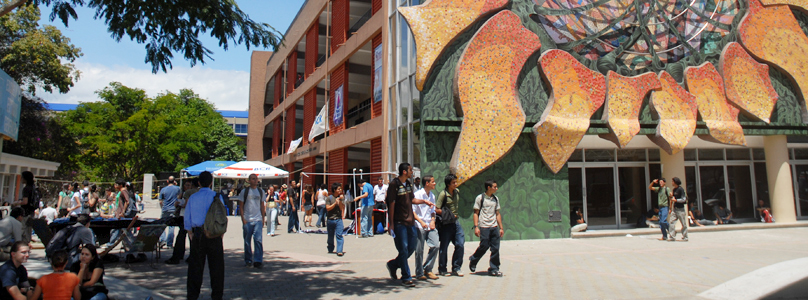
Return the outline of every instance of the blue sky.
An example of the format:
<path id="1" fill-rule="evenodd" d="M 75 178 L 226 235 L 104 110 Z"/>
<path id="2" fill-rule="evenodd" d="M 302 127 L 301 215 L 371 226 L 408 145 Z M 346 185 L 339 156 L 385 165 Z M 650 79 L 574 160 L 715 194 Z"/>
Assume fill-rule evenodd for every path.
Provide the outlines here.
<path id="1" fill-rule="evenodd" d="M 50 24 L 61 30 L 63 35 L 71 39 L 71 43 L 81 48 L 84 56 L 75 62 L 82 76 L 68 94 L 52 94 L 42 91 L 37 94 L 48 102 L 59 103 L 73 103 L 98 101 L 95 91 L 103 88 L 113 81 L 118 81 L 129 87 L 144 89 L 150 97 L 165 91 L 176 92 L 183 88 L 190 88 L 202 97 L 214 103 L 218 109 L 233 110 L 247 110 L 248 106 L 250 57 L 253 50 L 272 50 L 255 48 L 246 49 L 245 45 L 235 45 L 231 43 L 227 51 L 219 47 L 217 41 L 206 35 L 202 38 L 203 44 L 211 50 L 213 60 L 207 60 L 204 65 L 198 64 L 193 67 L 177 53 L 172 61 L 174 68 L 166 73 L 151 74 L 151 65 L 144 63 L 145 53 L 144 45 L 138 44 L 125 37 L 118 42 L 111 38 L 103 21 L 93 19 L 94 11 L 82 7 L 77 10 L 79 20 L 71 20 L 66 28 L 59 20 L 49 21 L 50 7 L 42 7 L 41 25 Z M 237 0 L 238 6 L 256 21 L 266 23 L 284 34 L 304 2 L 303 0 Z"/>

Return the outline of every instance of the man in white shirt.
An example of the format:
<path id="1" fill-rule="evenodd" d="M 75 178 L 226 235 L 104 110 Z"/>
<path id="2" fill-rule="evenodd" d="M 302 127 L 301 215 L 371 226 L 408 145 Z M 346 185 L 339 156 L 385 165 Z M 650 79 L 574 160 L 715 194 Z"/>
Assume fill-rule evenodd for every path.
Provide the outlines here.
<path id="1" fill-rule="evenodd" d="M 425 280 L 430 279 L 435 280 L 439 278 L 432 271 L 438 254 L 439 246 L 439 238 L 435 223 L 436 217 L 435 207 L 424 204 L 412 204 L 415 219 L 415 223 L 418 230 L 417 243 L 415 254 L 415 267 L 416 279 L 421 280 Z M 435 196 L 432 192 L 436 184 L 434 178 L 430 175 L 423 177 L 423 188 L 414 193 L 415 198 L 435 203 Z M 425 242 L 429 249 L 427 255 L 426 263 L 424 263 L 423 256 Z"/>
<path id="2" fill-rule="evenodd" d="M 374 191 L 375 209 L 386 210 L 387 208 L 385 202 L 388 185 L 384 183 L 383 177 L 379 177 L 378 182 L 376 186 L 374 186 Z"/>
<path id="3" fill-rule="evenodd" d="M 49 204 L 49 203 L 44 206 L 46 207 L 42 209 L 40 213 L 40 218 L 43 217 L 46 219 L 47 224 L 51 224 L 57 216 L 58 215 L 58 211 L 54 208 Z"/>
<path id="4" fill-rule="evenodd" d="M 500 205 L 498 197 L 494 195 L 498 189 L 498 185 L 496 181 L 489 179 L 484 182 L 485 193 L 477 196 L 473 207 L 474 211 L 473 218 L 475 235 L 480 238 L 480 243 L 476 251 L 469 258 L 469 268 L 473 274 L 476 270 L 476 266 L 486 251 L 491 250 L 489 264 L 488 274 L 491 276 L 502 277 L 502 272 L 499 271 L 500 265 L 499 251 L 501 238 L 504 234 L 504 229 L 500 212 Z"/>
<path id="5" fill-rule="evenodd" d="M 259 181 L 256 174 L 251 174 L 248 179 L 249 187 L 245 187 L 239 194 L 238 205 L 244 209 L 240 210 L 243 227 L 244 249 L 244 254 L 245 266 L 250 267 L 261 268 L 263 264 L 263 248 L 262 235 L 266 209 L 263 201 L 266 197 L 265 191 L 258 186 Z M 254 249 L 251 249 L 251 238 L 254 243 Z"/>

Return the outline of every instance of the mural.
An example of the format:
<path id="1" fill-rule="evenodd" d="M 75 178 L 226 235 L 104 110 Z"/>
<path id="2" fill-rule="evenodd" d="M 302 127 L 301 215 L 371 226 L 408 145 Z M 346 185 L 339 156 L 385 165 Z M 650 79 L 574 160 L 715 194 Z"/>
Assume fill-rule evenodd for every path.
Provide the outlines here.
<path id="1" fill-rule="evenodd" d="M 727 99 L 747 114 L 753 118 L 768 123 L 772 112 L 776 104 L 778 96 L 771 83 L 769 76 L 769 68 L 764 64 L 760 64 L 753 60 L 751 56 L 737 43 L 731 42 L 723 49 L 719 65 L 719 69 L 725 80 L 725 88 Z"/>
<path id="2" fill-rule="evenodd" d="M 670 155 L 677 153 L 684 149 L 695 132 L 697 116 L 697 104 L 695 96 L 690 93 L 676 83 L 671 75 L 663 71 L 658 76 L 660 86 L 659 90 L 652 92 L 650 104 L 650 108 L 659 120 L 655 135 L 648 135 L 651 140 Z"/>
<path id="3" fill-rule="evenodd" d="M 738 121 L 739 109 L 731 105 L 727 100 L 725 94 L 723 81 L 712 63 L 706 63 L 698 67 L 688 67 L 686 70 L 686 83 L 689 91 L 696 97 L 700 119 L 705 122 L 710 134 L 709 136 L 700 136 L 704 139 L 720 143 L 735 145 L 746 145 L 745 138 L 741 125 Z"/>
<path id="4" fill-rule="evenodd" d="M 541 45 L 537 36 L 523 27 L 517 15 L 509 11 L 503 11 L 489 19 L 475 35 L 465 50 L 457 67 L 455 80 L 456 98 L 462 108 L 463 121 L 459 138 L 452 157 L 450 167 L 458 177 L 459 185 L 494 163 L 510 150 L 521 133 L 525 123 L 525 115 L 517 95 L 516 82 L 519 72 L 530 54 L 538 50 Z"/>
<path id="5" fill-rule="evenodd" d="M 607 76 L 607 99 L 602 119 L 607 121 L 608 126 L 611 132 L 600 136 L 613 142 L 621 148 L 625 147 L 640 130 L 639 115 L 642 104 L 646 94 L 652 90 L 659 89 L 661 86 L 657 76 L 653 73 L 647 73 L 643 75 L 632 77 L 628 77 L 622 76 L 610 70 Z"/>

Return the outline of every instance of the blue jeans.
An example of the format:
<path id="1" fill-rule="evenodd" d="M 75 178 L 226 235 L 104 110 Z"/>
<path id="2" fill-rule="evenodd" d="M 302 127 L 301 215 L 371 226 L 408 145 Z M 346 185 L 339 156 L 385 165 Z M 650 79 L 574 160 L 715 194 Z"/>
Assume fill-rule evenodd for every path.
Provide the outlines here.
<path id="1" fill-rule="evenodd" d="M 416 226 L 408 226 L 401 224 L 395 224 L 394 227 L 395 238 L 394 239 L 396 248 L 398 251 L 398 256 L 395 258 L 387 262 L 388 266 L 394 271 L 400 268 L 402 273 L 401 280 L 406 281 L 412 280 L 408 262 L 407 261 L 410 256 L 414 253 L 417 246 L 417 242 L 418 234 Z"/>
<path id="2" fill-rule="evenodd" d="M 327 230 L 328 234 L 327 243 L 327 249 L 329 253 L 334 252 L 334 239 L 336 235 L 336 252 L 339 253 L 343 252 L 343 246 L 344 242 L 343 233 L 344 227 L 342 219 L 337 219 L 335 220 L 329 219 L 327 223 Z"/>
<path id="3" fill-rule="evenodd" d="M 162 242 L 166 243 L 169 247 L 173 247 L 175 226 L 167 226 L 166 230 L 161 236 L 159 241 Z M 174 212 L 175 211 L 163 211 L 161 214 L 161 220 L 163 220 L 167 222 L 169 219 L 173 218 Z"/>
<path id="4" fill-rule="evenodd" d="M 325 227 L 326 225 L 326 216 L 325 218 L 326 212 L 326 206 L 324 205 L 322 206 L 317 206 L 318 218 L 318 220 L 316 224 L 314 224 L 322 227 Z"/>
<path id="5" fill-rule="evenodd" d="M 475 267 L 486 251 L 491 250 L 488 273 L 490 273 L 499 271 L 500 261 L 499 256 L 500 242 L 499 227 L 493 227 L 491 228 L 480 228 L 480 243 L 477 249 L 470 258 L 469 264 Z"/>
<path id="6" fill-rule="evenodd" d="M 107 295 L 102 293 L 99 293 L 89 299 L 90 300 L 106 300 L 108 299 Z"/>
<path id="7" fill-rule="evenodd" d="M 361 211 L 361 223 L 360 227 L 362 236 L 373 236 L 373 226 L 372 217 L 374 206 L 364 206 L 363 204 Z"/>
<path id="8" fill-rule="evenodd" d="M 669 212 L 669 207 L 660 207 L 659 214 L 659 222 L 660 228 L 662 232 L 663 239 L 667 239 L 667 236 L 669 228 L 668 218 Z"/>
<path id="9" fill-rule="evenodd" d="M 455 224 L 443 225 L 439 226 L 439 238 L 440 242 L 439 261 L 439 265 L 438 269 L 439 273 L 447 273 L 448 247 L 451 242 L 454 246 L 454 251 L 452 257 L 452 272 L 459 272 L 461 269 L 463 260 L 465 235 L 462 227 L 457 220 Z"/>
<path id="10" fill-rule="evenodd" d="M 297 210 L 291 210 L 290 208 L 289 212 L 289 216 L 288 220 L 287 231 L 288 233 L 292 233 L 293 230 L 298 231 L 300 230 L 299 220 L 299 216 L 298 215 Z"/>
<path id="11" fill-rule="evenodd" d="M 273 235 L 275 234 L 275 230 L 277 226 L 276 223 L 278 217 L 279 211 L 277 207 L 275 208 L 268 208 L 267 215 L 270 218 L 267 220 L 267 224 L 268 228 L 267 231 L 268 235 Z"/>
<path id="12" fill-rule="evenodd" d="M 263 221 L 254 221 L 243 224 L 244 253 L 244 259 L 246 264 L 259 263 L 263 263 L 263 244 L 262 240 L 263 226 Z M 251 244 L 254 240 L 254 252 L 251 248 Z"/>

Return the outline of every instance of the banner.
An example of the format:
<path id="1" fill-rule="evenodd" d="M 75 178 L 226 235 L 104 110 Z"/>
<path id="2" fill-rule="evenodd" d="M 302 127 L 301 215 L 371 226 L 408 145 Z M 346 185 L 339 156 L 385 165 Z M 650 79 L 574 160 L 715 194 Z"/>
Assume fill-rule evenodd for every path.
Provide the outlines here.
<path id="1" fill-rule="evenodd" d="M 380 102 L 382 99 L 383 88 L 382 87 L 382 78 L 383 73 L 382 66 L 382 46 L 381 44 L 376 47 L 374 51 L 374 90 L 373 94 L 374 102 Z"/>
<path id="2" fill-rule="evenodd" d="M 327 121 L 328 105 L 328 101 L 326 103 L 316 117 L 312 125 L 312 127 L 308 136 L 309 141 L 311 141 L 318 136 L 325 133 L 329 128 Z"/>
<path id="3" fill-rule="evenodd" d="M 303 137 L 301 137 L 295 140 L 290 143 L 290 146 L 287 152 L 287 154 L 291 154 L 295 152 L 295 151 L 299 146 L 302 142 Z"/>
<path id="4" fill-rule="evenodd" d="M 343 100 L 344 96 L 343 94 L 344 86 L 341 86 L 334 91 L 335 109 L 333 119 L 333 125 L 337 126 L 343 124 L 343 105 L 344 107 Z"/>
<path id="5" fill-rule="evenodd" d="M 21 111 L 21 90 L 18 83 L 14 81 L 11 77 L 1 70 L 0 71 L 0 143 L 3 139 L 2 136 L 5 136 L 13 140 L 17 140 L 18 136 L 20 113 Z"/>

